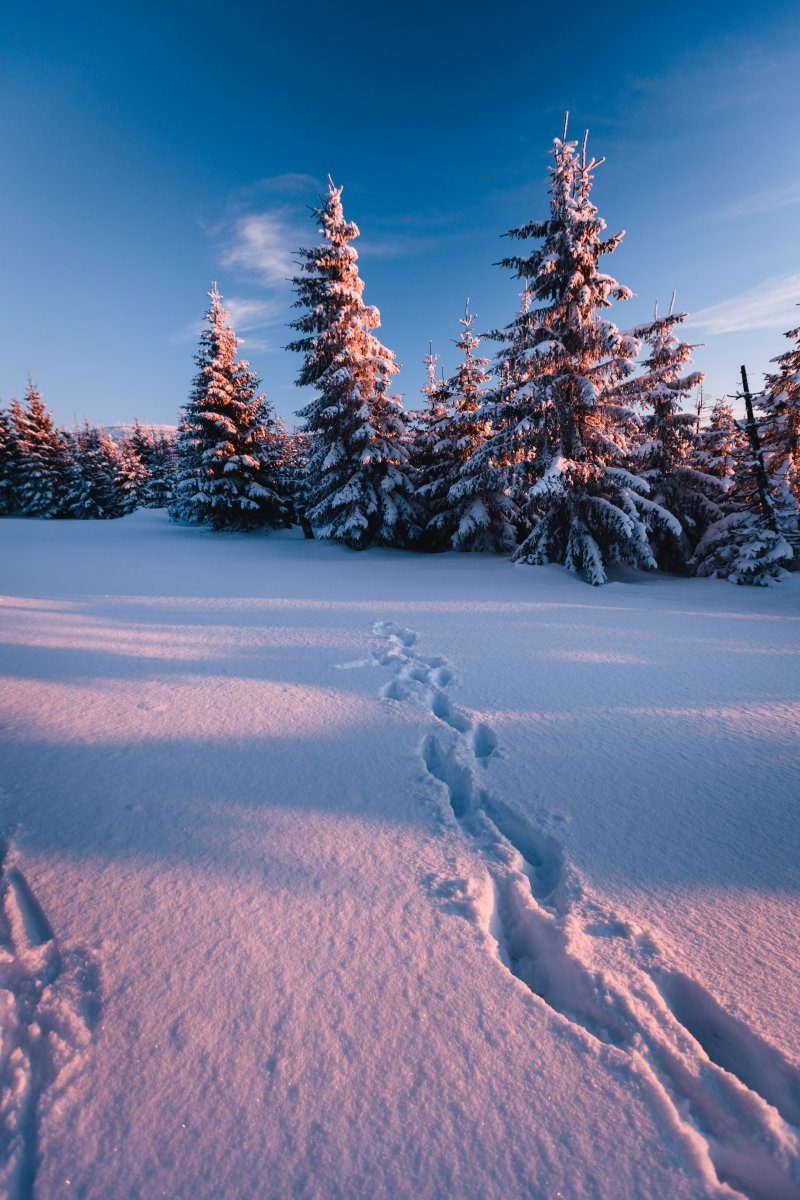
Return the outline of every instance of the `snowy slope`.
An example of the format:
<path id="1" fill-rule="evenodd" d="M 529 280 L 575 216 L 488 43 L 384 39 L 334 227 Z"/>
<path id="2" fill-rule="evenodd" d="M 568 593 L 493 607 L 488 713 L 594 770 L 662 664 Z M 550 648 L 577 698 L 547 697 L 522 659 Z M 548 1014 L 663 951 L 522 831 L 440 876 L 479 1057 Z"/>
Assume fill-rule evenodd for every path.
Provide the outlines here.
<path id="1" fill-rule="evenodd" d="M 352 552 L 288 535 L 222 537 L 169 525 L 162 513 L 142 512 L 118 522 L 0 521 L 3 920 L 0 924 L 0 1177 L 10 1198 L 301 1197 L 800 1197 L 796 1131 L 800 1118 L 798 942 L 800 576 L 770 590 L 627 574 L 598 591 L 553 568 L 513 568 L 496 557 Z"/>

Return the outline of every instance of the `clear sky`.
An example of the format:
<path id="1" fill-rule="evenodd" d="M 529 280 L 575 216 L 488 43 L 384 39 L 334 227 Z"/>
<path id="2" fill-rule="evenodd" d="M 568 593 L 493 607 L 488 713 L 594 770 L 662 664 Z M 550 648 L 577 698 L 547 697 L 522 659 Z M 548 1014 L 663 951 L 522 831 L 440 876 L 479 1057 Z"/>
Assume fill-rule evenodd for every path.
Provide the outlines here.
<path id="1" fill-rule="evenodd" d="M 292 249 L 318 240 L 309 211 L 329 172 L 344 189 L 345 212 L 363 231 L 358 243 L 366 300 L 382 310 L 381 336 L 404 366 L 397 383 L 410 408 L 418 404 L 429 338 L 448 372 L 455 366 L 457 323 L 468 294 L 482 330 L 507 323 L 517 307 L 519 285 L 493 263 L 504 253 L 503 230 L 546 214 L 548 150 L 569 108 L 573 134 L 590 128 L 589 150 L 608 159 L 598 170 L 594 198 L 611 231 L 628 230 L 608 268 L 638 296 L 613 310 L 623 328 L 645 318 L 677 288 L 679 307 L 691 313 L 690 336 L 711 397 L 735 389 L 742 360 L 757 385 L 771 357 L 789 347 L 781 334 L 800 319 L 800 4 L 705 0 L 661 6 L 635 3 L 480 3 L 230 2 L 42 3 L 4 4 L 0 18 L 0 121 L 3 151 L 0 193 L 0 263 L 2 267 L 0 401 L 21 393 L 30 372 L 59 421 L 174 423 L 194 372 L 192 357 L 211 279 L 217 281 L 267 393 L 288 420 L 303 401 L 293 382 L 299 363 L 281 347 L 290 339 Z"/>

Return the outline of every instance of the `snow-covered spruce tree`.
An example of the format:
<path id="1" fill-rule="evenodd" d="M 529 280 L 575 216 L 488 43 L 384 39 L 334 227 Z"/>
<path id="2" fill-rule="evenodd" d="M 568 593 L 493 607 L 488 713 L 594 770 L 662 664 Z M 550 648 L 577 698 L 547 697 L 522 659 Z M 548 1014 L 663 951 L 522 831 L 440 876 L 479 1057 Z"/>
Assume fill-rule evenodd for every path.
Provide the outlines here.
<path id="1" fill-rule="evenodd" d="M 217 530 L 247 530 L 268 525 L 275 527 L 285 523 L 288 505 L 280 496 L 272 472 L 276 433 L 273 415 L 264 395 L 258 393 L 259 381 L 247 362 L 236 358 L 239 341 L 230 326 L 217 287 L 213 284 L 196 362 L 199 367 L 188 402 L 183 408 L 178 437 L 176 483 L 170 511 L 173 519 L 195 525 L 206 524 Z"/>
<path id="2" fill-rule="evenodd" d="M 676 329 L 685 319 L 686 313 L 674 313 L 674 293 L 668 316 L 659 318 L 657 305 L 652 323 L 641 329 L 650 352 L 643 364 L 643 372 L 622 389 L 646 409 L 630 457 L 631 468 L 649 484 L 651 499 L 674 516 L 680 522 L 680 534 L 668 523 L 656 522 L 650 533 L 651 547 L 659 567 L 673 571 L 685 570 L 695 547 L 708 526 L 723 515 L 719 503 L 723 490 L 716 476 L 699 470 L 695 453 L 697 413 L 683 411 L 683 402 L 704 377 L 700 372 L 683 372 L 691 364 L 693 347 L 677 337 Z"/>
<path id="3" fill-rule="evenodd" d="M 513 522 L 516 514 L 516 508 L 509 496 L 504 469 L 481 451 L 487 443 L 490 425 L 480 411 L 490 378 L 485 370 L 488 360 L 475 354 L 481 342 L 472 329 L 475 320 L 467 301 L 464 317 L 459 319 L 463 330 L 455 343 L 461 352 L 460 363 L 448 386 L 451 411 L 437 426 L 438 439 L 435 448 L 442 484 L 429 526 L 455 550 L 506 552 L 515 545 Z"/>
<path id="4" fill-rule="evenodd" d="M 140 424 L 138 419 L 119 441 L 118 445 L 139 464 L 139 469 L 136 473 L 136 482 L 137 504 L 142 507 L 152 507 L 148 502 L 149 487 L 152 481 L 152 472 L 149 465 L 150 456 L 153 443 L 151 432 Z"/>
<path id="5" fill-rule="evenodd" d="M 281 477 L 281 491 L 287 498 L 290 508 L 291 523 L 300 525 L 306 539 L 313 539 L 313 531 L 307 517 L 306 485 L 307 479 L 307 467 L 311 444 L 310 434 L 303 430 L 293 430 L 290 434 L 284 430 L 284 448 Z"/>
<path id="6" fill-rule="evenodd" d="M 723 578 L 732 583 L 766 586 L 784 578 L 786 564 L 791 561 L 792 549 L 775 525 L 774 514 L 763 512 L 755 475 L 752 447 L 741 424 L 734 420 L 732 407 L 723 399 L 713 406 L 709 427 L 700 432 L 698 460 L 701 471 L 720 479 L 724 493 L 719 501 L 722 516 L 708 527 L 697 546 L 690 562 L 697 576 Z"/>
<path id="7" fill-rule="evenodd" d="M 0 409 L 0 515 L 5 515 L 14 511 L 17 507 L 16 493 L 18 470 L 18 453 L 15 433 L 10 415 Z"/>
<path id="8" fill-rule="evenodd" d="M 494 385 L 484 397 L 480 415 L 491 432 L 490 438 L 476 453 L 479 460 L 501 469 L 503 493 L 507 495 L 515 506 L 514 521 L 518 541 L 522 541 L 530 532 L 530 525 L 523 513 L 531 486 L 537 476 L 536 439 L 531 436 L 531 397 L 535 391 L 534 373 L 539 368 L 539 357 L 531 353 L 531 291 L 527 277 L 520 295 L 521 305 L 515 318 L 505 330 L 493 330 L 488 336 L 504 345 L 497 356 Z"/>
<path id="9" fill-rule="evenodd" d="M 778 373 L 767 375 L 764 390 L 756 401 L 761 412 L 760 435 L 767 469 L 773 486 L 778 519 L 781 529 L 788 534 L 794 545 L 800 548 L 797 532 L 800 521 L 800 326 L 787 332 L 785 336 L 796 343 L 793 348 L 772 360 L 779 365 Z"/>
<path id="10" fill-rule="evenodd" d="M 431 519 L 444 503 L 449 487 L 445 465 L 438 455 L 436 450 L 440 435 L 439 428 L 451 413 L 448 385 L 443 377 L 436 378 L 436 365 L 440 357 L 432 352 L 432 343 L 423 361 L 427 371 L 427 382 L 421 390 L 426 402 L 423 408 L 410 414 L 411 460 L 419 510 L 420 530 L 417 544 L 419 549 L 427 551 L 440 551 L 448 548 L 448 538 L 439 530 L 431 526 Z"/>
<path id="11" fill-rule="evenodd" d="M 11 416 L 18 454 L 17 499 L 19 508 L 27 515 L 48 518 L 63 517 L 65 492 L 71 457 L 68 437 L 55 424 L 34 384 L 29 379 L 24 402 L 12 401 Z"/>
<path id="12" fill-rule="evenodd" d="M 741 431 L 735 421 L 732 405 L 724 398 L 719 398 L 712 407 L 708 425 L 699 429 L 696 433 L 690 452 L 691 463 L 698 471 L 717 480 L 723 493 L 729 492 L 733 485 L 737 462 L 743 443 Z"/>
<path id="13" fill-rule="evenodd" d="M 529 282 L 532 304 L 524 332 L 513 326 L 507 331 L 506 341 L 522 338 L 517 356 L 527 359 L 527 377 L 515 397 L 528 461 L 535 460 L 538 477 L 530 490 L 525 512 L 532 530 L 515 555 L 516 560 L 533 564 L 556 562 L 583 573 L 593 585 L 605 582 L 607 563 L 621 561 L 652 569 L 656 566 L 647 536 L 650 528 L 671 528 L 679 538 L 681 526 L 669 512 L 648 498 L 649 484 L 626 468 L 627 436 L 635 424 L 635 415 L 617 389 L 630 373 L 639 342 L 602 317 L 613 299 L 624 300 L 632 293 L 599 269 L 600 259 L 617 249 L 623 234 L 603 239 L 604 224 L 590 198 L 594 169 L 604 160 L 586 160 L 586 138 L 579 154 L 576 142 L 568 142 L 565 137 L 554 141 L 554 166 L 550 168 L 550 218 L 509 231 L 516 240 L 541 239 L 542 245 L 529 254 L 510 256 L 501 263 Z"/>
<path id="14" fill-rule="evenodd" d="M 314 388 L 318 395 L 299 413 L 311 438 L 306 484 L 307 516 L 321 538 L 335 539 L 358 551 L 372 545 L 407 545 L 414 540 L 418 523 L 411 476 L 406 423 L 399 399 L 389 393 L 390 379 L 399 371 L 393 354 L 372 333 L 381 324 L 378 310 L 362 303 L 363 283 L 358 274 L 357 252 L 350 243 L 359 233 L 357 225 L 344 219 L 340 189 L 329 180 L 327 195 L 314 212 L 324 239 L 319 246 L 300 250 L 300 274 L 293 280 L 297 298 L 294 306 L 305 311 L 291 325 L 302 335 L 288 346 L 304 356 L 297 384 Z"/>
<path id="15" fill-rule="evenodd" d="M 137 498 L 139 506 L 147 508 L 163 508 L 169 506 L 174 488 L 175 460 L 175 437 L 168 432 L 143 426 L 138 421 L 119 443 L 120 447 L 131 451 L 141 463 L 143 471 L 137 482 Z"/>
<path id="16" fill-rule="evenodd" d="M 71 462 L 68 471 L 64 507 L 67 516 L 85 519 L 113 519 L 126 515 L 135 510 L 137 479 L 141 467 L 117 445 L 109 434 L 84 422 L 83 426 L 76 428 L 70 436 Z"/>

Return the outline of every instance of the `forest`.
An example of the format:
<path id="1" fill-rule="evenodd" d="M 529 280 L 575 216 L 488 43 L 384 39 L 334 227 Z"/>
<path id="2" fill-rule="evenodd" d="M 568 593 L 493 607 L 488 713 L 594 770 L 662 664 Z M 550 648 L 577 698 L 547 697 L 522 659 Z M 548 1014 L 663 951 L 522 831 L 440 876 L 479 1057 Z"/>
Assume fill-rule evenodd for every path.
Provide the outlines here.
<path id="1" fill-rule="evenodd" d="M 728 397 L 707 402 L 691 346 L 680 335 L 687 314 L 670 307 L 647 323 L 623 331 L 611 318 L 632 292 L 601 268 L 623 237 L 610 235 L 591 198 L 594 173 L 603 160 L 587 157 L 587 143 L 563 137 L 553 142 L 548 215 L 508 231 L 511 251 L 500 264 L 522 288 L 519 311 L 508 327 L 483 335 L 497 349 L 485 357 L 468 300 L 460 320 L 459 365 L 450 379 L 436 373 L 438 357 L 429 347 L 423 404 L 407 410 L 391 386 L 400 366 L 378 338 L 379 310 L 365 303 L 354 241 L 360 229 L 343 215 L 342 188 L 330 183 L 313 214 L 322 241 L 298 252 L 292 350 L 300 356 L 298 382 L 314 395 L 298 414 L 303 424 L 291 431 L 279 420 L 240 348 L 215 283 L 210 290 L 190 396 L 180 411 L 177 432 L 134 424 L 117 436 L 89 425 L 58 429 L 34 383 L 0 415 L 0 513 L 48 518 L 117 519 L 138 507 L 167 508 L 174 521 L 228 532 L 301 525 L 307 536 L 336 540 L 357 551 L 380 545 L 420 551 L 489 551 L 529 564 L 559 563 L 599 586 L 613 563 L 760 585 L 776 582 L 800 555 L 800 327 L 785 332 L 792 348 L 778 355 L 761 391 L 751 396 L 744 366 L 741 370 L 746 417 L 737 420 Z"/>

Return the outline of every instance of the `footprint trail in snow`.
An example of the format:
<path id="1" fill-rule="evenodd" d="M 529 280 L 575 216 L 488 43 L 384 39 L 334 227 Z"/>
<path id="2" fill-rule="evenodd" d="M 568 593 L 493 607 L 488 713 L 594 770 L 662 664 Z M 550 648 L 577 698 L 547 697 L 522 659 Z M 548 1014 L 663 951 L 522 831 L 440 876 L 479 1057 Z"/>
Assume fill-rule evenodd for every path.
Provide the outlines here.
<path id="1" fill-rule="evenodd" d="M 494 729 L 454 704 L 446 690 L 454 675 L 444 659 L 418 653 L 416 634 L 387 620 L 374 624 L 373 662 L 393 672 L 381 693 L 386 700 L 425 706 L 434 722 L 420 749 L 423 767 L 447 799 L 457 826 L 478 851 L 491 883 L 494 910 L 483 925 L 497 958 L 514 977 L 564 1019 L 587 1047 L 604 1042 L 620 1062 L 648 1081 L 665 1124 L 684 1138 L 710 1195 L 743 1195 L 753 1200 L 800 1200 L 800 1166 L 797 1131 L 800 1126 L 800 1070 L 743 1022 L 726 1012 L 708 992 L 672 964 L 648 933 L 606 911 L 589 897 L 556 836 L 493 794 L 489 784 L 491 760 L 498 751 Z"/>
<path id="2" fill-rule="evenodd" d="M 0 840 L 0 1194 L 12 1200 L 32 1200 L 39 1157 L 39 1128 L 44 1111 L 59 1097 L 74 1074 L 99 1013 L 99 980 L 96 966 L 91 957 L 81 950 L 62 951 L 46 917 L 22 873 L 7 842 Z"/>

